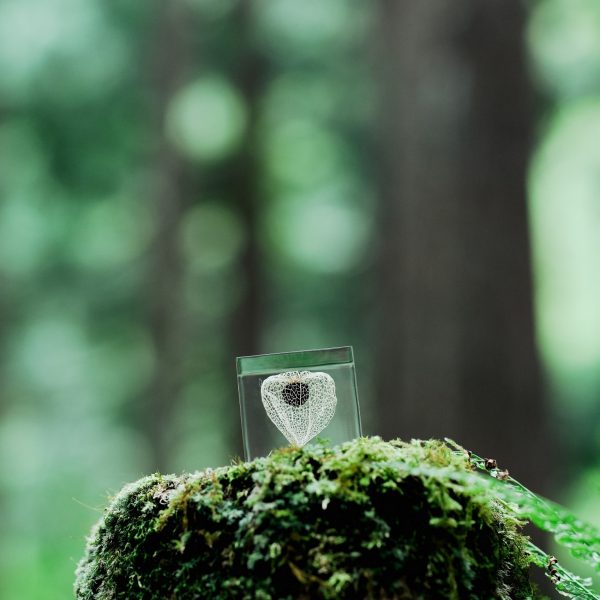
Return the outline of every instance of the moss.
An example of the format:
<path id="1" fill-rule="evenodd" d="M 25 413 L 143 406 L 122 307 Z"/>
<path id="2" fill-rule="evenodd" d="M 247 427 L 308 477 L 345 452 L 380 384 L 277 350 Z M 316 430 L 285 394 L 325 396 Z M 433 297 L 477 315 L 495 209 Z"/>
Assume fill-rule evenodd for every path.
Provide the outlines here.
<path id="1" fill-rule="evenodd" d="M 364 438 L 331 449 L 319 444 L 305 449 L 287 448 L 255 461 L 178 477 L 153 475 L 125 487 L 112 502 L 90 536 L 85 556 L 78 566 L 75 588 L 78 599 L 304 598 L 486 598 L 517 599 L 535 597 L 529 581 L 525 539 L 519 532 L 519 525 L 478 482 L 480 476 L 472 471 L 467 457 L 437 441 L 385 442 L 377 438 Z"/>

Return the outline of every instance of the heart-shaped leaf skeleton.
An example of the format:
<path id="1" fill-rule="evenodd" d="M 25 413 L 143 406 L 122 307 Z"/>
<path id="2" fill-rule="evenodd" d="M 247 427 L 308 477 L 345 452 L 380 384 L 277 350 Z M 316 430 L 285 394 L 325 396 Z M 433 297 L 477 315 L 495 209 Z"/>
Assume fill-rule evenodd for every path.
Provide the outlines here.
<path id="1" fill-rule="evenodd" d="M 302 446 L 320 433 L 329 423 L 334 415 L 337 402 L 334 379 L 328 374 L 323 372 L 297 371 L 291 371 L 270 376 L 262 382 L 261 389 L 262 402 L 270 419 L 291 444 Z"/>

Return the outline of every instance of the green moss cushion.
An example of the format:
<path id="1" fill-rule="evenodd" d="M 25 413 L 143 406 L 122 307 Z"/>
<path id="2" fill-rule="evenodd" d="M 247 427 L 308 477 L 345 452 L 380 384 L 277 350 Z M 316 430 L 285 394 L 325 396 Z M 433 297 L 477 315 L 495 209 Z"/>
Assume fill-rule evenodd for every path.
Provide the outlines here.
<path id="1" fill-rule="evenodd" d="M 535 597 L 528 578 L 525 538 L 518 533 L 518 524 L 502 510 L 502 506 L 475 484 L 468 458 L 437 441 L 385 442 L 377 438 L 363 438 L 331 449 L 319 444 L 305 449 L 287 448 L 252 462 L 181 476 L 150 476 L 125 487 L 112 502 L 90 536 L 85 556 L 78 566 L 75 588 L 78 599 L 307 598 L 397 598 L 515 599 Z"/>

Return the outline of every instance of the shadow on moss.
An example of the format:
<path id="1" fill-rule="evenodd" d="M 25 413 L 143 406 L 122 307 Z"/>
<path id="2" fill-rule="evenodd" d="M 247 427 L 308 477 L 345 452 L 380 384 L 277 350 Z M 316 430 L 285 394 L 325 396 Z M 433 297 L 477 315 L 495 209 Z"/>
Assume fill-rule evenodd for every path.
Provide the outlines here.
<path id="1" fill-rule="evenodd" d="M 284 448 L 267 458 L 179 477 L 154 475 L 125 487 L 114 499 L 89 538 L 86 554 L 78 566 L 75 588 L 77 599 L 137 598 L 141 599 L 244 598 L 369 598 L 520 599 L 536 597 L 529 581 L 525 539 L 519 532 L 519 523 L 490 495 L 468 481 L 476 476 L 467 458 L 437 441 L 385 442 L 378 438 L 363 438 L 331 449 L 321 444 L 302 449 Z"/>

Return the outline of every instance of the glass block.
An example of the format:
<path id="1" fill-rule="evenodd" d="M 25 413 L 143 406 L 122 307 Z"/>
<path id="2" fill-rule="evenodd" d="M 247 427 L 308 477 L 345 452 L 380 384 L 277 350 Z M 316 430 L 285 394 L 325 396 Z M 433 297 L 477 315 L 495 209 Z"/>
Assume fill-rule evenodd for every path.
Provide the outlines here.
<path id="1" fill-rule="evenodd" d="M 236 359 L 244 451 L 246 460 L 266 455 L 272 450 L 289 444 L 303 446 L 319 438 L 334 444 L 353 439 L 362 435 L 353 351 L 352 346 L 240 357 Z"/>

